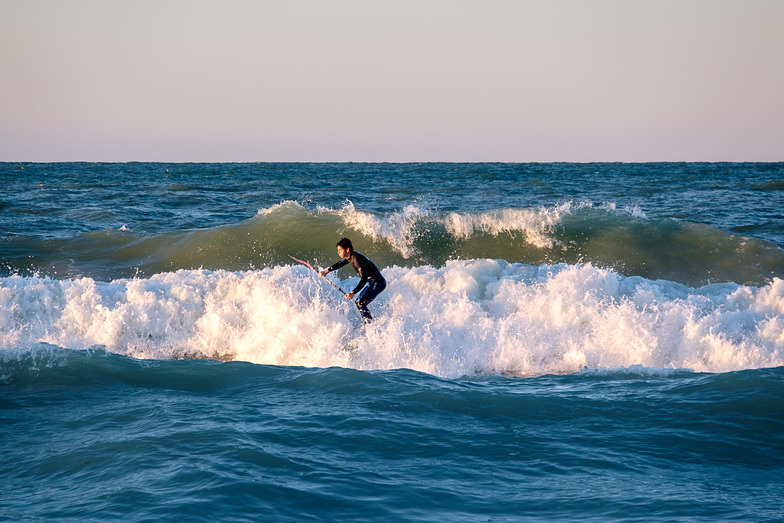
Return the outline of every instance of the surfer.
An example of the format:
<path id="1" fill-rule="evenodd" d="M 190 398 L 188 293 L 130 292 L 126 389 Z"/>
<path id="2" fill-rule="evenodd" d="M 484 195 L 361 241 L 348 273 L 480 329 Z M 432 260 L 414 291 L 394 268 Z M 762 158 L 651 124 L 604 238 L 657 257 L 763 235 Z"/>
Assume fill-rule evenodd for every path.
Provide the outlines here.
<path id="1" fill-rule="evenodd" d="M 355 288 L 350 292 L 343 294 L 347 300 L 353 299 L 355 295 L 359 293 L 356 303 L 363 320 L 366 324 L 372 321 L 372 316 L 367 306 L 386 288 L 386 282 L 380 271 L 372 261 L 361 253 L 354 251 L 351 240 L 343 237 L 337 244 L 337 254 L 342 259 L 329 267 L 319 272 L 319 277 L 324 278 L 329 272 L 339 269 L 349 263 L 359 275 L 361 279 Z"/>

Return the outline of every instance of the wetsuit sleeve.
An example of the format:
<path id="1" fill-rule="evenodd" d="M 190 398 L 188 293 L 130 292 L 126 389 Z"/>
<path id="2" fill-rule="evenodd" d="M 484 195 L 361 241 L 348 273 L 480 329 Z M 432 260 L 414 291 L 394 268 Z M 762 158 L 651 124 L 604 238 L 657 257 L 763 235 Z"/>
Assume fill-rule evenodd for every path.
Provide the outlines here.
<path id="1" fill-rule="evenodd" d="M 342 259 L 337 262 L 329 267 L 328 266 L 328 271 L 332 272 L 333 271 L 341 268 L 349 263 L 348 260 Z"/>

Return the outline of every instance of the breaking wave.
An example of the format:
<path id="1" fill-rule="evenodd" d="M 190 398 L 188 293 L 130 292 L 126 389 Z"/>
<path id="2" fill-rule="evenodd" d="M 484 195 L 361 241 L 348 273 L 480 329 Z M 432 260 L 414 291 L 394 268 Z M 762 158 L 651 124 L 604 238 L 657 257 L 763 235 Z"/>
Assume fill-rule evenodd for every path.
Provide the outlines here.
<path id="1" fill-rule="evenodd" d="M 631 277 L 590 265 L 528 265 L 493 259 L 447 261 L 443 266 L 389 267 L 384 270 L 390 286 L 371 306 L 378 320 L 363 330 L 354 305 L 303 266 L 282 265 L 249 271 L 182 270 L 156 274 L 149 278 L 119 279 L 106 283 L 87 277 L 57 280 L 46 277 L 0 277 L 0 356 L 6 364 L 43 346 L 79 350 L 99 348 L 132 358 L 168 360 L 194 358 L 233 360 L 274 365 L 368 369 L 408 368 L 444 377 L 480 374 L 523 376 L 571 373 L 585 368 L 610 369 L 637 366 L 648 368 L 722 372 L 784 365 L 784 280 L 776 278 L 762 287 L 725 283 L 694 288 L 670 281 Z"/>

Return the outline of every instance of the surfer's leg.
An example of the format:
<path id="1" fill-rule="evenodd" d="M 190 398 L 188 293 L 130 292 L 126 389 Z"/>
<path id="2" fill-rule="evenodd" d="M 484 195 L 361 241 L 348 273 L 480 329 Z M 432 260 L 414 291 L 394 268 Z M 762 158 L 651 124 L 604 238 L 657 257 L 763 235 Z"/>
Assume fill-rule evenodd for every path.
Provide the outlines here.
<path id="1" fill-rule="evenodd" d="M 363 321 L 366 324 L 371 322 L 373 318 L 368 308 L 367 307 L 367 303 L 362 301 L 357 301 L 356 304 L 358 308 Z"/>
<path id="2" fill-rule="evenodd" d="M 369 323 L 373 318 L 367 306 L 384 290 L 386 286 L 385 282 L 377 282 L 369 282 L 367 286 L 361 292 L 356 300 L 356 304 L 362 317 L 364 323 Z"/>

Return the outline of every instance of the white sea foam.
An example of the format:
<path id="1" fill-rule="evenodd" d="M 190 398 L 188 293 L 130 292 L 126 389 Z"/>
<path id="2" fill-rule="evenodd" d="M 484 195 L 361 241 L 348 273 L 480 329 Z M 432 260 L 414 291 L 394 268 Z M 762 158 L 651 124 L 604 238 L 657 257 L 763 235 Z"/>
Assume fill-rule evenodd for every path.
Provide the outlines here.
<path id="1" fill-rule="evenodd" d="M 475 234 L 480 233 L 496 236 L 503 233 L 521 232 L 525 234 L 527 242 L 537 247 L 544 248 L 553 247 L 556 243 L 552 236 L 553 230 L 561 221 L 563 215 L 570 214 L 573 206 L 570 202 L 549 208 L 531 209 L 502 209 L 489 212 L 471 213 L 450 213 L 446 218 L 447 231 L 458 239 L 468 239 Z"/>
<path id="2" fill-rule="evenodd" d="M 464 213 L 451 212 L 443 216 L 439 216 L 426 209 L 413 205 L 407 206 L 401 210 L 385 216 L 377 216 L 367 212 L 358 210 L 350 202 L 339 212 L 347 226 L 357 229 L 361 233 L 375 241 L 385 240 L 398 252 L 405 257 L 409 257 L 417 253 L 413 243 L 417 235 L 416 225 L 421 224 L 441 224 L 455 239 L 466 240 L 478 233 L 496 236 L 503 233 L 521 232 L 525 234 L 527 242 L 539 247 L 553 247 L 554 241 L 550 234 L 559 222 L 564 212 L 569 212 L 570 204 L 546 209 L 505 209 L 488 212 Z"/>
<path id="3" fill-rule="evenodd" d="M 338 212 L 346 226 L 356 229 L 361 233 L 375 241 L 384 240 L 388 242 L 392 248 L 407 258 L 418 253 L 412 243 L 416 236 L 415 227 L 418 222 L 428 219 L 430 212 L 413 205 L 408 205 L 401 210 L 382 217 L 377 216 L 369 212 L 357 210 L 351 201 L 347 201 L 343 208 Z"/>
<path id="4" fill-rule="evenodd" d="M 522 233 L 527 243 L 540 248 L 551 248 L 559 244 L 552 234 L 562 222 L 564 217 L 585 209 L 597 208 L 611 214 L 625 214 L 636 219 L 645 219 L 647 215 L 638 207 L 626 206 L 620 211 L 615 203 L 606 203 L 596 207 L 592 201 L 573 202 L 569 201 L 549 207 L 518 209 L 503 209 L 481 212 L 451 212 L 441 215 L 425 207 L 410 205 L 388 215 L 380 216 L 356 209 L 352 202 L 348 201 L 338 213 L 347 227 L 353 228 L 375 241 L 385 240 L 398 252 L 407 258 L 418 253 L 412 242 L 417 238 L 417 224 L 442 225 L 450 235 L 459 240 L 467 240 L 477 234 L 496 236 L 503 234 Z M 321 212 L 330 212 L 327 208 Z"/>
<path id="5" fill-rule="evenodd" d="M 539 248 L 551 248 L 561 246 L 555 234 L 565 218 L 586 209 L 596 209 L 613 215 L 626 215 L 634 219 L 646 219 L 645 213 L 637 207 L 627 206 L 620 210 L 614 202 L 597 205 L 590 201 L 573 202 L 568 201 L 548 207 L 515 209 L 511 208 L 482 211 L 438 213 L 427 205 L 411 204 L 387 214 L 378 214 L 356 208 L 352 202 L 347 200 L 341 208 L 318 207 L 315 211 L 309 210 L 298 202 L 287 201 L 259 210 L 258 215 L 268 217 L 278 212 L 313 213 L 323 216 L 333 216 L 338 219 L 339 234 L 351 228 L 374 242 L 384 242 L 405 258 L 410 258 L 420 253 L 415 245 L 417 239 L 435 229 L 441 229 L 455 240 L 466 241 L 477 235 L 493 236 L 521 234 L 524 242 Z"/>
<path id="6" fill-rule="evenodd" d="M 443 267 L 387 268 L 388 288 L 371 306 L 378 320 L 349 343 L 360 320 L 352 304 L 302 266 L 282 266 L 250 272 L 182 271 L 158 274 L 150 278 L 100 282 L 87 278 L 60 280 L 14 276 L 0 279 L 0 348 L 17 350 L 40 342 L 77 350 L 100 345 L 115 353 L 141 358 L 218 357 L 275 365 L 342 366 L 363 369 L 409 368 L 445 377 L 479 373 L 531 375 L 636 366 L 716 372 L 784 365 L 784 280 L 777 279 L 760 288 L 730 284 L 710 285 L 696 290 L 676 283 L 624 276 L 588 265 L 529 266 L 496 260 L 451 261 Z"/>

